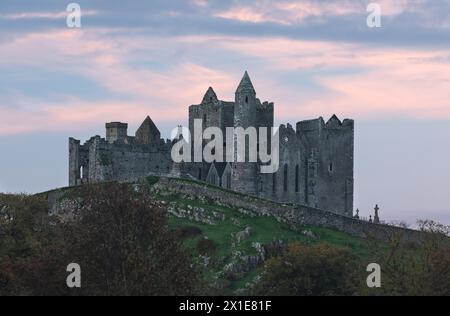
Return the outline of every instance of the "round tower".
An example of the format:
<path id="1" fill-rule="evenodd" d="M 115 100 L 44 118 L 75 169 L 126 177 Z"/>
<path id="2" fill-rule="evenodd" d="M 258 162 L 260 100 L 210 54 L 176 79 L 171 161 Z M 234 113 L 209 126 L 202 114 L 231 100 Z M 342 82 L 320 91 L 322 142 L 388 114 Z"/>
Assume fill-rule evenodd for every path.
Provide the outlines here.
<path id="1" fill-rule="evenodd" d="M 246 71 L 236 91 L 235 96 L 234 121 L 234 128 L 241 127 L 245 129 L 250 127 L 257 128 L 257 108 L 256 93 L 249 76 Z M 232 189 L 254 195 L 257 195 L 257 176 L 258 164 L 255 162 L 249 162 L 249 140 L 247 136 L 245 138 L 245 162 L 237 162 L 233 163 L 232 176 Z M 237 145 L 238 139 L 235 135 L 234 140 L 234 156 L 236 161 L 238 155 L 238 147 Z M 254 144 L 256 149 L 256 144 Z"/>

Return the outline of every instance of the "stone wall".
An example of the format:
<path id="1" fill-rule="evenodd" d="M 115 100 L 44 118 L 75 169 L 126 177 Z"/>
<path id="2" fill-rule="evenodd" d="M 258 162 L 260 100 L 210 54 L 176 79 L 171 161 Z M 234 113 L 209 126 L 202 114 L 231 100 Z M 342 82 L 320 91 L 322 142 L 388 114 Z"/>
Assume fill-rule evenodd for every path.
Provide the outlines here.
<path id="1" fill-rule="evenodd" d="M 301 229 L 305 225 L 323 227 L 340 231 L 356 237 L 365 238 L 372 238 L 387 242 L 395 238 L 401 238 L 406 242 L 419 242 L 423 233 L 417 231 L 384 224 L 376 224 L 359 220 L 334 213 L 306 206 L 290 204 L 282 204 L 218 188 L 213 188 L 209 185 L 182 179 L 168 178 L 161 178 L 159 182 L 155 185 L 155 188 L 210 199 L 218 203 L 242 210 L 242 211 L 249 210 L 263 216 L 274 216 L 278 221 L 286 223 L 295 228 Z"/>
<path id="2" fill-rule="evenodd" d="M 334 115 L 326 124 L 322 118 L 297 123 L 297 133 L 305 145 L 304 157 L 306 170 L 306 179 L 307 190 L 305 204 L 310 206 L 337 212 L 347 216 L 352 216 L 353 212 L 354 160 L 354 121 L 346 119 L 342 122 Z"/>
<path id="3" fill-rule="evenodd" d="M 171 151 L 171 143 L 161 140 L 160 143 L 142 144 L 136 142 L 124 143 L 117 142 L 110 143 L 99 136 L 93 137 L 82 146 L 78 140 L 70 139 L 69 144 L 69 185 L 74 186 L 87 183 L 105 182 L 110 181 L 128 182 L 135 181 L 144 176 L 158 174 L 168 175 L 171 171 L 172 166 Z"/>

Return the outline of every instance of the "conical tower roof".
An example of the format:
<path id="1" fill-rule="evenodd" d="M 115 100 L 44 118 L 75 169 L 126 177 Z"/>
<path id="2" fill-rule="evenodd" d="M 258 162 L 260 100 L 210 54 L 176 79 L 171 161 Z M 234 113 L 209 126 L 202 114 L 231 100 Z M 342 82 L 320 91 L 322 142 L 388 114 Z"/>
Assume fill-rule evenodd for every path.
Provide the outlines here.
<path id="1" fill-rule="evenodd" d="M 255 93 L 256 93 L 250 78 L 247 71 L 245 71 L 245 73 L 236 91 L 236 93 L 248 92 Z"/>

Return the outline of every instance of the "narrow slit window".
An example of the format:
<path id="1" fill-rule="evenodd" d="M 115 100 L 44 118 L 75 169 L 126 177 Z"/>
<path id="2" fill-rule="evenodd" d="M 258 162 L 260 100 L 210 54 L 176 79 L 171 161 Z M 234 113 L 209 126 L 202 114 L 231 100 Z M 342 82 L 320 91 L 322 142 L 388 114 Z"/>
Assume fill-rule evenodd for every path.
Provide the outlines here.
<path id="1" fill-rule="evenodd" d="M 288 166 L 286 163 L 284 166 L 284 179 L 283 186 L 284 192 L 287 192 L 288 190 Z"/>
<path id="2" fill-rule="evenodd" d="M 273 173 L 272 178 L 272 187 L 273 193 L 276 193 L 277 191 L 277 174 L 275 173 Z"/>

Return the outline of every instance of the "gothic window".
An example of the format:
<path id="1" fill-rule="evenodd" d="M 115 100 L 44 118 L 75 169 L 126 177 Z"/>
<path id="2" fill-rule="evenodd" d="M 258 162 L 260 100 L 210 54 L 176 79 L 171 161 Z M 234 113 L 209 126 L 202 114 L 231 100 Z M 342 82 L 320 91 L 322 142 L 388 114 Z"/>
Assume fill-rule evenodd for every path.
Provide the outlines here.
<path id="1" fill-rule="evenodd" d="M 246 96 L 245 101 L 246 104 L 248 104 L 248 100 L 249 102 L 248 96 Z"/>
<path id="2" fill-rule="evenodd" d="M 283 181 L 283 186 L 284 192 L 287 192 L 288 190 L 288 165 L 286 164 L 284 165 L 283 178 L 284 178 Z"/>
<path id="3" fill-rule="evenodd" d="M 332 162 L 330 162 L 328 168 L 328 169 L 331 174 L 334 170 L 334 166 Z"/>
<path id="4" fill-rule="evenodd" d="M 299 192 L 299 165 L 296 165 L 295 172 L 295 192 Z"/>
<path id="5" fill-rule="evenodd" d="M 216 176 L 213 174 L 211 177 L 211 182 L 212 184 L 216 184 Z"/>
<path id="6" fill-rule="evenodd" d="M 202 180 L 202 171 L 201 167 L 198 171 L 198 179 L 201 180 Z"/>

